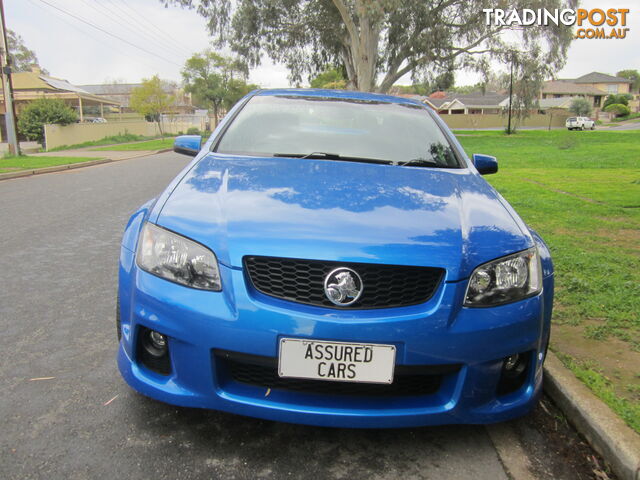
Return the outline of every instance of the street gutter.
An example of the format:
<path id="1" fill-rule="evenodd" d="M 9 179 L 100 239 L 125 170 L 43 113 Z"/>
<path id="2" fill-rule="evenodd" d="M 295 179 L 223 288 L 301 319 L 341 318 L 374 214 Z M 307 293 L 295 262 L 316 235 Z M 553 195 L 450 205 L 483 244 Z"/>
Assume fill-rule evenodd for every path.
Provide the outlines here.
<path id="1" fill-rule="evenodd" d="M 70 164 L 60 165 L 35 169 L 28 169 L 5 173 L 0 174 L 0 181 L 42 174 L 58 172 L 86 167 L 102 164 L 115 162 L 137 158 L 172 151 L 172 148 L 168 148 L 154 151 L 147 151 L 122 158 L 116 159 L 103 158 L 89 161 Z"/>
<path id="2" fill-rule="evenodd" d="M 616 475 L 622 480 L 640 480 L 640 436 L 620 419 L 608 406 L 597 397 L 568 369 L 561 362 L 553 352 L 548 352 L 544 367 L 544 389 L 566 416 L 570 422 L 586 439 L 592 447 L 596 451 L 608 462 Z"/>

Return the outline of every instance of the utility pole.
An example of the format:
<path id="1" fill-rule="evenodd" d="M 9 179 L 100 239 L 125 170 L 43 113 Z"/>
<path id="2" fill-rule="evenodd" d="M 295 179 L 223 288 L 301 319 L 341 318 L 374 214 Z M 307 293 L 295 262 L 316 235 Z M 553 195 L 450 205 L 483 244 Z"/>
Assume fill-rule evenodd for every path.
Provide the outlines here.
<path id="1" fill-rule="evenodd" d="M 2 82 L 5 111 L 6 128 L 9 146 L 9 152 L 13 155 L 20 155 L 20 149 L 17 137 L 16 119 L 15 106 L 13 96 L 13 89 L 11 73 L 11 63 L 7 39 L 5 18 L 3 0 L 0 0 L 0 21 L 1 35 L 0 39 L 1 43 L 0 48 L 0 65 L 2 73 Z"/>
<path id="2" fill-rule="evenodd" d="M 509 136 L 512 132 L 511 128 L 512 110 L 513 85 L 513 51 L 511 54 L 510 83 L 509 92 L 509 101 L 508 118 L 508 122 L 507 133 Z"/>

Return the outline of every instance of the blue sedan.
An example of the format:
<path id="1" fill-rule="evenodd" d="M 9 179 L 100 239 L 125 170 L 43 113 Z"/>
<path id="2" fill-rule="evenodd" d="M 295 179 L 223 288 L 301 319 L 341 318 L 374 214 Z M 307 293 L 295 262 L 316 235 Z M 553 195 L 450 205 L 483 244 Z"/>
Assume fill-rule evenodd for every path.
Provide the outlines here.
<path id="1" fill-rule="evenodd" d="M 200 137 L 178 136 L 174 150 L 196 157 L 158 196 L 132 214 L 123 237 L 120 259 L 117 322 L 120 372 L 128 384 L 142 394 L 175 405 L 206 408 L 279 421 L 338 427 L 402 427 L 440 424 L 497 422 L 523 415 L 533 407 L 541 391 L 544 359 L 548 346 L 553 297 L 553 267 L 547 245 L 519 217 L 513 209 L 481 176 L 498 171 L 495 157 L 476 154 L 470 160 L 440 117 L 422 103 L 397 97 L 346 91 L 286 89 L 256 91 L 241 99 L 202 146 Z"/>

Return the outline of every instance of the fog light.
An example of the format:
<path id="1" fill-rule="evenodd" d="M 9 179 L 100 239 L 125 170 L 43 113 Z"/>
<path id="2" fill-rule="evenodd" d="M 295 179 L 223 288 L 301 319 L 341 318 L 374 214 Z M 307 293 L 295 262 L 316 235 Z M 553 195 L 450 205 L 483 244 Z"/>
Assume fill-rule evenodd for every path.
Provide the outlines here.
<path id="1" fill-rule="evenodd" d="M 143 326 L 139 326 L 137 338 L 137 348 L 136 353 L 138 362 L 150 370 L 163 375 L 169 375 L 171 372 L 170 346 L 166 335 Z"/>
<path id="2" fill-rule="evenodd" d="M 508 371 L 511 371 L 517 367 L 519 360 L 519 355 L 515 354 L 508 357 L 504 360 L 504 369 Z"/>
<path id="3" fill-rule="evenodd" d="M 164 356 L 167 352 L 167 340 L 166 336 L 156 331 L 152 330 L 147 330 L 143 343 L 145 350 L 150 354 L 155 357 L 160 357 Z"/>
<path id="4" fill-rule="evenodd" d="M 166 345 L 166 337 L 162 334 L 156 331 L 151 331 L 149 336 L 154 346 L 159 349 L 163 349 Z"/>
<path id="5" fill-rule="evenodd" d="M 521 388 L 525 383 L 528 377 L 529 366 L 531 357 L 531 352 L 525 352 L 527 353 L 513 354 L 502 359 L 502 370 L 497 388 L 498 395 L 503 395 L 514 392 Z"/>

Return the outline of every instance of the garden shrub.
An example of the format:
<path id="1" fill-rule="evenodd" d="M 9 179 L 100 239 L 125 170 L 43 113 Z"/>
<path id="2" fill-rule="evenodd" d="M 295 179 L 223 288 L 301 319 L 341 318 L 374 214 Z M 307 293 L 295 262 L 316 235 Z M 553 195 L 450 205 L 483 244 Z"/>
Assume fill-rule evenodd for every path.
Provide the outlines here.
<path id="1" fill-rule="evenodd" d="M 626 116 L 630 114 L 630 110 L 626 105 L 620 104 L 611 104 L 604 108 L 605 112 L 609 112 L 614 113 L 616 117 Z"/>
<path id="2" fill-rule="evenodd" d="M 44 131 L 44 124 L 52 124 L 67 125 L 76 122 L 77 118 L 77 113 L 60 99 L 42 98 L 31 102 L 24 108 L 18 117 L 18 129 L 20 133 L 30 140 L 38 141 L 43 147 L 45 142 Z"/>

